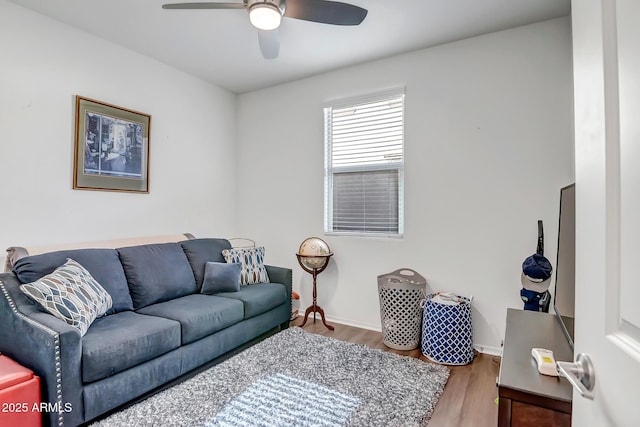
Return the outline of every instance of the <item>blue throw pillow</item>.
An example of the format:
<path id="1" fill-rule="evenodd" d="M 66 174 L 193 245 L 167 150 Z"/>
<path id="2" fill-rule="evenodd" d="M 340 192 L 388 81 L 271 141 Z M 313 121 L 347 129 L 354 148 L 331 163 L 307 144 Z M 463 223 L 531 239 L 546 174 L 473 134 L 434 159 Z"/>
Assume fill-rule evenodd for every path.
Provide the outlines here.
<path id="1" fill-rule="evenodd" d="M 241 263 L 232 263 L 206 262 L 205 268 L 203 284 L 201 289 L 201 293 L 206 294 L 213 294 L 221 292 L 237 292 L 240 288 L 240 283 Z"/>

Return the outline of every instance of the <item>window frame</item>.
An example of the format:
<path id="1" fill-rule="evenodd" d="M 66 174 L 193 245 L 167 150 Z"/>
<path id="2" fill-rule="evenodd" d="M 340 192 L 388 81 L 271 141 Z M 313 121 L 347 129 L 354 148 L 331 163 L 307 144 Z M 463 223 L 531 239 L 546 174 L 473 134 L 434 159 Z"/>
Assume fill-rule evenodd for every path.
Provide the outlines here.
<path id="1" fill-rule="evenodd" d="M 378 238 L 404 238 L 404 187 L 405 147 L 405 117 L 406 105 L 404 87 L 387 91 L 354 98 L 345 99 L 328 103 L 324 107 L 324 141 L 325 145 L 324 174 L 324 235 L 347 236 Z M 401 159 L 393 162 L 364 165 L 336 166 L 332 165 L 333 151 L 333 127 L 332 112 L 336 109 L 352 108 L 383 101 L 397 101 L 401 101 L 401 115 L 400 119 L 401 127 Z M 356 231 L 334 230 L 334 173 L 380 171 L 382 170 L 398 170 L 397 187 L 398 194 L 397 207 L 397 232 L 380 232 L 361 230 Z"/>

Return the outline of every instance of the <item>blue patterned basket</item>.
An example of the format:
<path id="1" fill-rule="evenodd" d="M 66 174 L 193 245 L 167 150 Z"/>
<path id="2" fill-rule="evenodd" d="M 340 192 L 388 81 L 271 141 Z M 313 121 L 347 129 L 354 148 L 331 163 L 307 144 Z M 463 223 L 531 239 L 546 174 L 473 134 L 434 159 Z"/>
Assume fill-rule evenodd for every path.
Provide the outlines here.
<path id="1" fill-rule="evenodd" d="M 472 329 L 471 306 L 471 299 L 458 296 L 453 297 L 460 303 L 448 304 L 432 300 L 439 294 L 431 294 L 426 297 L 424 309 L 421 352 L 431 360 L 439 363 L 451 365 L 465 365 L 470 363 L 474 358 Z"/>

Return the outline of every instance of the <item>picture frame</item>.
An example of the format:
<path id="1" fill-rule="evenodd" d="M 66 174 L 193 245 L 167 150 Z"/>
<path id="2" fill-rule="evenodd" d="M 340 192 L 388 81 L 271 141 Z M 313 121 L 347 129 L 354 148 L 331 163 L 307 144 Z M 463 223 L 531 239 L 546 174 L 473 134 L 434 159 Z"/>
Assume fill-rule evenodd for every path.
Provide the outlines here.
<path id="1" fill-rule="evenodd" d="M 149 193 L 149 154 L 151 115 L 76 95 L 74 166 L 73 189 L 145 193 Z"/>

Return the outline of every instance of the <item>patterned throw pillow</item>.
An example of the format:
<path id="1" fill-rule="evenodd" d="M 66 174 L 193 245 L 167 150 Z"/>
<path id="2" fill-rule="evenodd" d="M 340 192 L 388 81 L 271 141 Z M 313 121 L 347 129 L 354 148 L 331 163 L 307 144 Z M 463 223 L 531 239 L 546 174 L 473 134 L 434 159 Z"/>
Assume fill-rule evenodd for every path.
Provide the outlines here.
<path id="1" fill-rule="evenodd" d="M 248 284 L 265 283 L 270 281 L 264 264 L 264 259 L 265 247 L 258 247 L 256 248 L 225 249 L 221 252 L 227 263 L 241 263 L 240 285 L 243 286 Z"/>
<path id="2" fill-rule="evenodd" d="M 107 312 L 112 307 L 112 298 L 105 290 L 91 275 L 87 270 L 74 260 L 68 258 L 65 263 L 50 274 L 45 276 L 34 282 L 20 286 L 21 291 L 37 303 L 44 310 L 80 330 L 81 336 L 83 336 L 93 321 Z"/>

